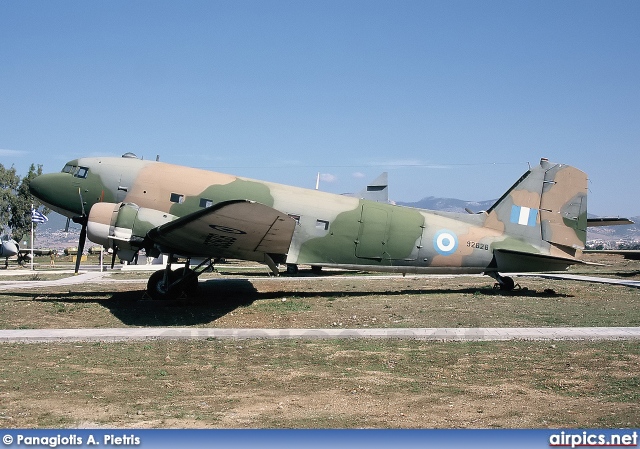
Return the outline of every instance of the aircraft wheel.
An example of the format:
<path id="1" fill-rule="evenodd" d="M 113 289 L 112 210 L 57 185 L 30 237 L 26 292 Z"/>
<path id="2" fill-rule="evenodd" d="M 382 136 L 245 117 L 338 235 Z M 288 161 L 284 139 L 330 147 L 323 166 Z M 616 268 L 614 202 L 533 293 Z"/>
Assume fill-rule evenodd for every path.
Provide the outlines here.
<path id="1" fill-rule="evenodd" d="M 290 275 L 294 275 L 298 274 L 298 266 L 295 264 L 287 264 L 286 269 L 286 273 Z"/>
<path id="2" fill-rule="evenodd" d="M 147 286 L 147 292 L 153 300 L 166 300 L 175 298 L 175 292 L 172 291 L 166 288 L 164 284 L 164 275 L 166 270 L 158 270 L 150 276 Z M 171 275 L 169 281 L 172 282 Z"/>
<path id="3" fill-rule="evenodd" d="M 515 288 L 515 284 L 514 280 L 510 277 L 501 277 L 500 281 L 500 288 L 501 290 L 510 291 L 514 289 Z"/>
<path id="4" fill-rule="evenodd" d="M 316 274 L 320 274 L 322 271 L 323 266 L 313 265 L 312 264 L 311 269 L 312 273 Z"/>

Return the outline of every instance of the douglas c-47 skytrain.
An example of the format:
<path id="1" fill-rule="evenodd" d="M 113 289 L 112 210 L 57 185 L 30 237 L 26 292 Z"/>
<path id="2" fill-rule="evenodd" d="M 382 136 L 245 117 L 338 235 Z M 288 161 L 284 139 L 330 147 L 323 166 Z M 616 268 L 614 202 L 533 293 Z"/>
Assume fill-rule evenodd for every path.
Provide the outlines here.
<path id="1" fill-rule="evenodd" d="M 150 276 L 147 290 L 151 297 L 160 299 L 192 294 L 197 287 L 197 278 L 217 257 L 265 262 L 277 275 L 279 264 L 309 264 L 313 266 L 402 273 L 483 273 L 495 278 L 502 289 L 513 290 L 514 280 L 501 274 L 513 272 L 562 270 L 578 262 L 586 241 L 587 218 L 587 175 L 576 168 L 542 159 L 540 165 L 529 169 L 489 210 L 474 214 L 439 212 L 399 206 L 158 162 L 141 160 L 128 153 L 121 158 L 105 157 L 82 158 L 68 162 L 60 173 L 40 175 L 31 182 L 31 192 L 49 207 L 81 224 L 79 252 L 87 239 L 113 249 L 120 259 L 130 261 L 142 248 L 149 255 L 169 254 L 169 266 Z M 173 270 L 177 257 L 187 258 L 186 264 Z M 192 269 L 191 259 L 205 261 Z"/>

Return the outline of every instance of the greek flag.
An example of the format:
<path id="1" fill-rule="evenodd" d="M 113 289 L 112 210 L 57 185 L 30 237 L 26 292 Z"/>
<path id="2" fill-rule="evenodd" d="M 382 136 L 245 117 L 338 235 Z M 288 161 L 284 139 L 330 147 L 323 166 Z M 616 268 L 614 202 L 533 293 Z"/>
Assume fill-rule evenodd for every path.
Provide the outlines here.
<path id="1" fill-rule="evenodd" d="M 45 223 L 49 219 L 41 213 L 35 209 L 31 209 L 31 221 L 34 223 Z"/>
<path id="2" fill-rule="evenodd" d="M 510 222 L 516 223 L 520 225 L 532 226 L 536 226 L 536 221 L 538 213 L 538 209 L 533 209 L 526 207 L 517 206 L 513 205 L 512 209 Z"/>

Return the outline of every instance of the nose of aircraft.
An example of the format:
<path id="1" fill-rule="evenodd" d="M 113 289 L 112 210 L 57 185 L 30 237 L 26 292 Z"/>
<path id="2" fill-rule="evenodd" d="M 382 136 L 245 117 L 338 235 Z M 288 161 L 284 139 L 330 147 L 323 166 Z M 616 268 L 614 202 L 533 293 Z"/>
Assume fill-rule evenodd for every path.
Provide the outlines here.
<path id="1" fill-rule="evenodd" d="M 2 241 L 0 245 L 0 257 L 6 258 L 11 257 L 17 254 L 18 254 L 18 250 L 17 246 L 13 241 L 9 240 L 5 241 Z"/>
<path id="2" fill-rule="evenodd" d="M 43 174 L 31 180 L 29 184 L 29 189 L 31 193 L 39 199 L 43 200 L 43 197 L 46 191 L 47 177 L 50 175 Z"/>
<path id="3" fill-rule="evenodd" d="M 55 202 L 57 186 L 56 179 L 58 174 L 43 174 L 31 180 L 29 187 L 30 193 L 48 205 L 56 205 Z"/>
<path id="4" fill-rule="evenodd" d="M 70 175 L 66 173 L 52 173 L 38 176 L 31 181 L 29 187 L 31 193 L 49 207 L 58 212 L 65 215 L 81 213 L 81 204 L 77 188 L 73 188 Z"/>

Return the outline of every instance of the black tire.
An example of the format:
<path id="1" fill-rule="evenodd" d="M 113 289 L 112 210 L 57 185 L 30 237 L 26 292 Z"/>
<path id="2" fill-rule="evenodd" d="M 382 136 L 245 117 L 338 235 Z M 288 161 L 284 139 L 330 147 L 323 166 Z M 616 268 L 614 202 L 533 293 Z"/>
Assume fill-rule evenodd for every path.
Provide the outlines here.
<path id="1" fill-rule="evenodd" d="M 164 275 L 166 270 L 158 270 L 150 276 L 147 285 L 147 292 L 150 297 L 154 300 L 165 300 L 174 299 L 176 296 L 175 292 L 165 288 L 164 283 Z M 170 276 L 169 282 L 172 282 L 172 276 Z"/>
<path id="2" fill-rule="evenodd" d="M 313 265 L 311 267 L 311 272 L 315 274 L 320 274 L 322 271 L 323 266 Z"/>
<path id="3" fill-rule="evenodd" d="M 510 277 L 503 277 L 499 280 L 501 280 L 500 285 L 500 289 L 506 291 L 511 291 L 515 288 L 515 284 L 514 280 Z"/>
<path id="4" fill-rule="evenodd" d="M 286 271 L 286 273 L 290 275 L 294 275 L 298 274 L 298 266 L 295 264 L 287 264 Z"/>

